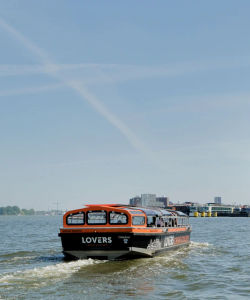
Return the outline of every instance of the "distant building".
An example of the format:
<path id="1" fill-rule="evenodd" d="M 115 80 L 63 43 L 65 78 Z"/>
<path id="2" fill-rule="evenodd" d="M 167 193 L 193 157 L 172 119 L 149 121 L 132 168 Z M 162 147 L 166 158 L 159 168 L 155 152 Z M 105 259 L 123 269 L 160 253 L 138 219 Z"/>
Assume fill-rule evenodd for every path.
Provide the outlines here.
<path id="1" fill-rule="evenodd" d="M 160 196 L 162 197 L 157 197 L 156 200 L 160 205 L 160 202 L 163 206 L 161 207 L 165 207 L 165 208 L 169 206 L 169 198 L 164 196 Z"/>
<path id="2" fill-rule="evenodd" d="M 234 206 L 228 205 L 224 205 L 212 203 L 208 203 L 203 205 L 199 204 L 194 206 L 190 206 L 189 211 L 190 212 L 189 215 L 192 216 L 193 216 L 193 213 L 196 212 L 203 213 L 201 212 L 209 213 L 207 212 L 213 213 L 215 212 L 219 214 L 220 213 L 225 213 L 229 214 L 233 213 L 234 209 Z"/>
<path id="3" fill-rule="evenodd" d="M 170 206 L 167 208 L 170 209 L 183 212 L 184 213 L 189 215 L 190 211 L 190 206 L 188 205 L 178 204 L 174 204 L 176 205 Z"/>
<path id="4" fill-rule="evenodd" d="M 132 206 L 142 206 L 141 196 L 140 198 L 140 196 L 136 196 L 134 197 L 129 200 L 129 204 Z"/>
<path id="5" fill-rule="evenodd" d="M 133 206 L 152 207 L 159 207 L 164 208 L 168 206 L 169 206 L 169 201 L 168 197 L 163 196 L 161 197 L 156 197 L 156 195 L 154 194 L 141 194 L 141 198 L 140 196 L 136 196 L 132 198 L 129 200 L 129 204 Z"/>
<path id="6" fill-rule="evenodd" d="M 156 195 L 154 194 L 142 194 L 141 197 L 142 206 L 146 207 L 149 206 L 157 206 L 156 197 Z"/>
<path id="7" fill-rule="evenodd" d="M 250 207 L 244 206 L 246 207 L 243 207 L 241 211 L 242 211 L 242 213 L 246 214 L 246 216 L 250 217 Z"/>
<path id="8" fill-rule="evenodd" d="M 221 197 L 214 197 L 214 203 L 221 205 L 222 204 Z"/>

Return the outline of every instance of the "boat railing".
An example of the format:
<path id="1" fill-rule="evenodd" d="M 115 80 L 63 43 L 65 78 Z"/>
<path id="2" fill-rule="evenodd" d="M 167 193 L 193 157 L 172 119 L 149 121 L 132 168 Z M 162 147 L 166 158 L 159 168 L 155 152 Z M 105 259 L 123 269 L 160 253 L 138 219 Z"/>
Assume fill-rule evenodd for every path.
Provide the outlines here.
<path id="1" fill-rule="evenodd" d="M 174 215 L 176 216 L 170 216 L 152 217 L 148 217 L 147 227 L 187 227 L 189 226 L 189 218 L 186 216 L 178 216 Z"/>

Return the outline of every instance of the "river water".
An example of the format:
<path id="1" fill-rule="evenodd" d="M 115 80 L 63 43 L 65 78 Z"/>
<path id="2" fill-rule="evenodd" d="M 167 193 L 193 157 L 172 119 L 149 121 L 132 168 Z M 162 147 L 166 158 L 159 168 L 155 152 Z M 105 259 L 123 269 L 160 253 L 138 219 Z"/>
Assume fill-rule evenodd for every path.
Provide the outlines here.
<path id="1" fill-rule="evenodd" d="M 61 253 L 60 239 L 57 235 L 62 222 L 62 216 L 0 216 L 0 299 L 140 299 L 250 299 L 250 218 L 191 218 L 190 221 L 192 226 L 191 245 L 183 249 L 171 251 L 160 257 L 122 261 L 113 261 L 84 260 L 65 262 Z"/>

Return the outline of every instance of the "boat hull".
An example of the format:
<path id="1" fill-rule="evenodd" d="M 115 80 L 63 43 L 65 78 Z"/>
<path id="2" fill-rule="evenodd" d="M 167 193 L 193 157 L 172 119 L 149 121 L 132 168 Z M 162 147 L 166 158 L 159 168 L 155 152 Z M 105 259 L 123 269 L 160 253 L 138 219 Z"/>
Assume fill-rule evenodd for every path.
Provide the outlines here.
<path id="1" fill-rule="evenodd" d="M 62 233 L 59 234 L 61 238 L 64 256 L 69 259 L 89 259 L 87 258 L 115 260 L 128 259 L 143 257 L 152 257 L 160 254 L 166 251 L 174 249 L 183 246 L 187 246 L 190 242 L 190 230 L 178 232 L 148 233 L 130 233 L 126 232 L 112 233 Z"/>

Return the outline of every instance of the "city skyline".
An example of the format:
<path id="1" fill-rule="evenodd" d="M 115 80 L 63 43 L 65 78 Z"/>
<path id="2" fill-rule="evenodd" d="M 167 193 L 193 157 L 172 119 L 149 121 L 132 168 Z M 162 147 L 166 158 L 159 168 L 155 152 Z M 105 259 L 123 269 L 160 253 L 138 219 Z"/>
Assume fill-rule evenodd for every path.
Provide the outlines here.
<path id="1" fill-rule="evenodd" d="M 248 83 L 250 74 L 250 43 L 246 37 L 250 23 L 247 11 L 250 6 L 248 2 L 243 5 L 230 1 L 203 3 L 181 1 L 177 4 L 170 1 L 148 2 L 144 5 L 137 2 L 108 1 L 103 3 L 56 1 L 35 2 L 26 0 L 21 3 L 10 1 L 0 3 L 0 28 L 1 46 L 0 69 L 0 124 L 1 132 L 0 157 L 1 165 L 0 178 L 0 206 L 15 205 L 26 208 L 45 209 L 58 201 L 62 207 L 72 208 L 92 203 L 125 203 L 134 195 L 144 193 L 167 194 L 171 201 L 209 203 L 217 194 L 227 203 L 250 204 L 250 194 L 248 187 L 250 168 L 249 114 L 250 92 Z"/>

